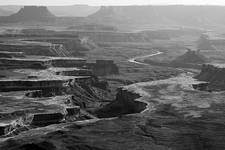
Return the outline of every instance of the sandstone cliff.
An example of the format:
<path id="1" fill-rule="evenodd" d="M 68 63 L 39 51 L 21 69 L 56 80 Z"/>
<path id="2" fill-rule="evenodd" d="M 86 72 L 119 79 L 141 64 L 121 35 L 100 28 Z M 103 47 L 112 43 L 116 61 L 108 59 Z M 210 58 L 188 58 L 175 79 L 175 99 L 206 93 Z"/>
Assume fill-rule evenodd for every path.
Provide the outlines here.
<path id="1" fill-rule="evenodd" d="M 102 108 L 98 109 L 95 113 L 96 113 L 98 117 L 102 117 L 104 118 L 120 116 L 127 114 L 138 113 L 144 110 L 145 109 L 147 104 L 135 100 L 140 97 L 140 95 L 129 91 L 125 89 L 121 88 L 117 90 L 119 91 L 118 92 L 116 96 L 116 100 L 111 103 L 110 103 Z"/>
<path id="2" fill-rule="evenodd" d="M 46 8 L 48 7 L 38 6 L 25 6 L 22 8 L 16 13 L 9 16 L 0 18 L 0 22 L 6 23 L 9 22 L 24 22 L 37 21 L 35 22 L 44 21 L 54 21 L 56 17 Z"/>
<path id="3" fill-rule="evenodd" d="M 208 36 L 206 35 L 201 35 L 199 39 L 197 41 L 197 46 L 199 50 L 215 50 L 215 47 L 213 47 L 213 43 L 210 41 Z"/>
<path id="4" fill-rule="evenodd" d="M 142 95 L 145 100 L 149 102 L 148 109 L 142 113 L 123 116 L 119 114 L 119 118 L 112 118 L 97 120 L 87 120 L 83 122 L 76 122 L 54 125 L 25 132 L 10 139 L 0 141 L 0 149 L 9 150 L 25 150 L 29 149 L 52 150 L 59 150 L 63 149 L 68 150 L 80 149 L 97 150 L 124 150 L 128 149 L 133 150 L 150 150 L 225 150 L 224 137 L 225 137 L 224 118 L 224 97 L 217 98 L 221 94 L 197 91 L 193 91 L 190 85 L 198 82 L 190 77 L 181 76 L 170 79 L 139 83 L 132 85 L 118 92 L 116 106 L 114 103 L 114 108 L 120 108 L 117 110 L 123 110 L 127 108 L 131 108 L 134 99 Z M 147 95 L 141 94 L 145 91 Z"/>
<path id="5" fill-rule="evenodd" d="M 201 69 L 202 64 L 203 64 L 209 61 L 204 55 L 202 55 L 200 51 L 193 51 L 189 49 L 188 50 L 188 51 L 183 54 L 180 55 L 176 57 L 175 56 L 171 56 L 174 57 L 171 59 L 169 55 L 165 60 L 165 56 L 159 55 L 152 59 L 152 58 L 144 60 L 144 62 L 148 63 L 152 65 L 164 66 L 168 67 L 185 68 L 190 68 Z"/>
<path id="6" fill-rule="evenodd" d="M 101 21 L 108 24 L 112 23 L 113 24 L 140 25 L 144 26 L 148 25 L 155 26 L 171 26 L 178 25 L 182 26 L 201 27 L 209 27 L 214 24 L 225 24 L 223 20 L 225 12 L 223 7 L 209 6 L 181 6 L 179 5 L 175 6 L 170 6 L 114 6 L 102 7 L 99 11 L 94 14 L 88 17 L 97 22 Z"/>
<path id="7" fill-rule="evenodd" d="M 188 49 L 188 51 L 184 54 L 180 56 L 179 56 L 168 64 L 171 66 L 175 67 L 179 67 L 196 68 L 200 68 L 203 63 L 207 62 L 207 60 L 204 56 L 200 54 L 200 51 L 193 51 Z"/>
<path id="8" fill-rule="evenodd" d="M 222 65 L 213 64 L 215 65 L 211 64 L 206 64 L 202 66 L 202 69 L 199 75 L 198 75 L 194 78 L 200 79 L 198 80 L 209 82 L 208 87 L 208 89 L 213 90 L 225 90 L 225 67 Z"/>

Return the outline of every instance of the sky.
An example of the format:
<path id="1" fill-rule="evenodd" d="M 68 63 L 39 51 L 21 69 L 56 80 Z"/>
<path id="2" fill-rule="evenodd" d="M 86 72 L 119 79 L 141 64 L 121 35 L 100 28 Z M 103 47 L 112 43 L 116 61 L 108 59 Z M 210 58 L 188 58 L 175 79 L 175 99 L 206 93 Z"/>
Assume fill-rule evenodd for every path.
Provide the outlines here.
<path id="1" fill-rule="evenodd" d="M 100 5 L 170 5 L 175 4 L 194 5 L 225 5 L 225 0 L 0 0 L 0 5 L 66 5 L 85 4 L 97 6 Z"/>

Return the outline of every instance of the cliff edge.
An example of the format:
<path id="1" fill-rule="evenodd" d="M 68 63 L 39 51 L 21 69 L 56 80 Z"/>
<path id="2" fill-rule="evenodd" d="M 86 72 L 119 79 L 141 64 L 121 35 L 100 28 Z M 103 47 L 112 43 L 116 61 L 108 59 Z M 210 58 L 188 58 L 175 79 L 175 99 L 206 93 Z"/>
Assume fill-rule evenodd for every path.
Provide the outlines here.
<path id="1" fill-rule="evenodd" d="M 56 17 L 49 11 L 47 7 L 41 6 L 25 6 L 22 8 L 16 13 L 9 16 L 2 17 L 0 18 L 0 22 L 5 22 L 3 23 L 10 22 L 19 22 L 36 21 L 54 21 Z"/>
<path id="2" fill-rule="evenodd" d="M 221 90 L 225 90 L 225 66 L 220 64 L 204 64 L 202 67 L 200 74 L 195 77 L 196 78 L 199 80 L 208 82 L 208 89 L 213 90 L 219 91 Z"/>

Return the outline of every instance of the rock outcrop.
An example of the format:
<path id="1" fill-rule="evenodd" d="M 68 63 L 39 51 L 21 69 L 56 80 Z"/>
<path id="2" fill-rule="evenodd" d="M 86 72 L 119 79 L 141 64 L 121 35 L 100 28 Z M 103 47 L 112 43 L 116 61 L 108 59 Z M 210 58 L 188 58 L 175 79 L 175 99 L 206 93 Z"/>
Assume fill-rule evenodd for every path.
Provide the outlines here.
<path id="1" fill-rule="evenodd" d="M 46 63 L 47 61 L 46 60 L 34 59 L 18 58 L 0 58 L 0 67 L 2 68 L 6 68 L 10 69 L 8 68 L 15 69 L 25 68 L 40 69 L 46 69 L 47 67 L 47 63 Z"/>
<path id="2" fill-rule="evenodd" d="M 46 127 L 28 131 L 13 138 L 0 141 L 0 149 L 9 150 L 40 149 L 44 150 L 79 149 L 110 150 L 124 150 L 128 149 L 133 150 L 150 150 L 148 149 L 157 150 L 225 150 L 224 137 L 225 139 L 224 114 L 225 110 L 224 93 L 213 92 L 211 93 L 199 91 L 193 91 L 191 85 L 199 82 L 190 77 L 183 76 L 185 75 L 169 79 L 150 82 L 145 82 L 133 84 L 119 91 L 117 99 L 113 107 L 119 110 L 125 110 L 132 107 L 134 103 L 133 99 L 140 100 L 145 100 L 148 104 L 145 110 L 141 113 L 129 115 L 119 115 L 119 117 L 97 120 L 94 119 L 82 122 L 75 122 L 53 125 Z M 108 115 L 113 117 L 116 113 L 113 112 L 114 115 Z"/>
<path id="3" fill-rule="evenodd" d="M 98 76 L 102 76 L 115 74 L 119 74 L 119 69 L 117 65 L 115 64 L 113 60 L 96 60 L 96 63 L 89 63 L 88 66 L 92 70 L 94 75 Z"/>
<path id="4" fill-rule="evenodd" d="M 76 31 L 77 34 L 81 37 L 87 37 L 96 43 L 101 42 L 143 42 L 141 43 L 150 42 L 156 39 L 163 40 L 167 40 L 171 38 L 179 37 L 185 34 L 188 35 L 195 35 L 199 36 L 201 33 L 201 31 L 200 30 L 190 29 L 170 29 L 166 30 L 149 30 L 138 32 L 125 32 L 103 31 Z M 110 25 L 105 25 L 108 26 Z"/>
<path id="5" fill-rule="evenodd" d="M 8 124 L 0 124 L 0 136 L 2 136 L 6 134 L 7 134 L 10 129 L 10 125 Z"/>
<path id="6" fill-rule="evenodd" d="M 150 26 L 148 27 L 156 26 L 154 27 L 161 26 L 159 27 L 172 26 L 171 27 L 176 25 L 178 26 L 201 27 L 210 27 L 210 25 L 216 24 L 225 23 L 223 20 L 224 16 L 224 7 L 208 6 L 184 6 L 178 5 L 176 6 L 107 6 L 109 7 L 104 6 L 96 13 L 89 16 L 89 18 L 97 22 L 104 22 L 105 24 L 126 25 L 126 27 L 131 26 Z"/>
<path id="7" fill-rule="evenodd" d="M 6 23 L 9 22 L 38 22 L 42 21 L 46 22 L 53 21 L 57 18 L 50 12 L 49 12 L 48 8 L 43 6 L 25 6 L 22 8 L 16 13 L 6 17 L 2 17 L 0 18 L 0 22 Z"/>
<path id="8" fill-rule="evenodd" d="M 42 69 L 48 69 L 46 68 L 51 66 L 56 67 L 81 67 L 85 65 L 86 64 L 86 60 L 81 58 L 71 57 L 46 57 L 42 59 L 38 58 L 29 59 L 31 58 L 0 58 L 0 67 L 5 68 L 13 68 L 17 69 L 22 68 Z"/>
<path id="9" fill-rule="evenodd" d="M 3 92 L 15 91 L 32 90 L 45 90 L 49 91 L 54 90 L 52 91 L 56 90 L 59 91 L 57 90 L 63 89 L 63 85 L 66 81 L 58 79 L 27 79 L 23 80 L 19 79 L 15 80 L 10 79 L 6 80 L 1 80 L 0 83 L 0 91 Z"/>
<path id="10" fill-rule="evenodd" d="M 65 6 L 47 6 L 48 9 L 55 15 L 59 17 L 64 17 L 62 16 L 69 17 L 84 17 L 94 13 L 99 10 L 99 6 L 80 5 L 67 5 Z M 12 14 L 17 12 L 19 9 L 23 7 L 24 6 L 18 5 L 1 5 L 0 8 L 0 16 L 8 16 Z"/>
<path id="11" fill-rule="evenodd" d="M 85 25 L 81 25 L 68 27 L 69 30 L 73 30 L 84 31 L 94 31 L 98 32 L 97 31 L 116 32 L 118 29 L 116 27 L 103 25 L 99 24 L 83 24 Z"/>
<path id="12" fill-rule="evenodd" d="M 201 65 L 205 63 L 206 63 L 207 59 L 202 55 L 201 55 L 199 50 L 197 51 L 188 50 L 186 53 L 180 56 L 179 56 L 174 60 L 169 63 L 170 66 L 176 67 L 180 67 L 195 68 L 201 68 Z"/>
<path id="13" fill-rule="evenodd" d="M 172 60 L 170 57 L 169 61 L 167 58 L 166 60 L 164 56 L 161 57 L 160 55 L 155 57 L 160 57 L 156 59 L 153 58 L 152 60 L 151 58 L 143 61 L 152 65 L 163 66 L 169 67 L 184 68 L 191 68 L 200 69 L 202 65 L 203 64 L 207 62 L 208 60 L 207 58 L 203 56 L 200 52 L 200 50 L 196 51 L 191 51 L 193 50 L 187 49 L 189 50 L 185 53 L 181 55 L 176 57 L 176 58 Z"/>
<path id="14" fill-rule="evenodd" d="M 139 113 L 145 109 L 147 104 L 135 100 L 140 97 L 140 95 L 129 91 L 125 89 L 121 88 L 117 90 L 119 91 L 118 92 L 116 96 L 116 100 L 115 100 L 111 103 L 110 103 L 102 108 L 98 109 L 95 113 L 96 113 L 98 117 L 105 118 L 121 116 L 127 114 Z"/>
<path id="15" fill-rule="evenodd" d="M 218 91 L 223 90 L 225 90 L 225 67 L 224 65 L 216 64 L 204 64 L 202 67 L 200 74 L 195 77 L 196 78 L 199 80 L 203 81 L 208 82 L 207 90 L 208 89 L 214 91 L 214 90 Z"/>
<path id="16" fill-rule="evenodd" d="M 21 33 L 16 35 L 5 35 L 8 36 L 13 36 L 21 37 L 25 38 L 30 37 L 30 39 L 24 43 L 20 44 L 12 44 L 8 45 L 3 43 L 2 46 L 1 50 L 15 51 L 15 48 L 18 52 L 20 49 L 20 51 L 25 53 L 28 55 L 32 55 L 53 56 L 58 56 L 63 57 L 68 56 L 66 57 L 77 56 L 83 56 L 85 52 L 89 50 L 89 46 L 88 48 L 89 42 L 87 39 L 85 42 L 80 38 L 78 33 L 74 32 L 67 32 L 61 31 L 63 32 L 57 32 L 52 30 L 40 29 L 36 28 L 38 29 L 25 29 L 21 30 Z"/>
<path id="17" fill-rule="evenodd" d="M 64 17 L 62 16 L 69 17 L 67 16 L 72 17 L 85 17 L 96 12 L 97 10 L 98 12 L 99 6 L 95 6 L 83 5 L 72 5 L 70 6 L 48 6 L 48 8 L 54 15 Z"/>
<path id="18" fill-rule="evenodd" d="M 213 43 L 210 41 L 208 36 L 203 34 L 204 35 L 201 35 L 197 42 L 197 48 L 200 50 L 215 50 L 215 47 L 213 47 Z"/>
<path id="19" fill-rule="evenodd" d="M 0 58 L 24 58 L 25 56 L 23 52 L 12 52 L 4 51 L 0 51 Z"/>
<path id="20" fill-rule="evenodd" d="M 52 124 L 56 124 L 62 122 L 64 118 L 64 115 L 61 113 L 51 113 L 45 114 L 41 113 L 43 114 L 34 114 L 33 117 L 31 124 L 31 125 L 38 126 L 46 126 Z"/>

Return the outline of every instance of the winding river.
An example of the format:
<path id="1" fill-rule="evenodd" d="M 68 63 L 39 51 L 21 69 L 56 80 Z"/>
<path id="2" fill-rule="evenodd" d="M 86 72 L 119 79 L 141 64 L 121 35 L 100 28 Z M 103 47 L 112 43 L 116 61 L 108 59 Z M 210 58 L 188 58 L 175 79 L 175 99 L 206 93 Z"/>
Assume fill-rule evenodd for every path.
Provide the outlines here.
<path id="1" fill-rule="evenodd" d="M 149 64 L 137 61 L 140 59 L 143 59 L 154 56 L 162 54 L 163 52 L 158 51 L 152 54 L 141 56 L 137 56 L 130 59 L 128 61 L 132 63 L 143 65 L 149 65 Z"/>
<path id="2" fill-rule="evenodd" d="M 162 54 L 164 52 L 157 51 L 156 52 L 148 55 L 141 56 L 137 56 L 129 59 L 128 62 L 137 64 L 142 65 L 149 65 L 149 64 L 137 61 L 140 60 L 144 60 L 146 58 Z M 98 118 L 94 117 L 91 119 L 83 120 L 79 121 L 75 121 L 77 125 L 78 124 L 79 125 L 92 123 L 102 120 L 112 120 L 117 118 L 119 117 L 103 118 Z M 136 100 L 147 104 L 146 109 L 145 109 L 140 113 L 143 113 L 149 109 L 150 108 L 150 104 L 146 101 L 138 99 Z M 4 139 L 0 139 L 1 142 L 6 140 L 9 138 L 2 138 Z M 87 113 L 85 110 L 82 110 L 83 114 L 84 112 Z M 49 132 L 47 131 L 47 132 L 43 134 L 47 134 Z M 64 128 L 63 126 L 62 128 Z"/>

